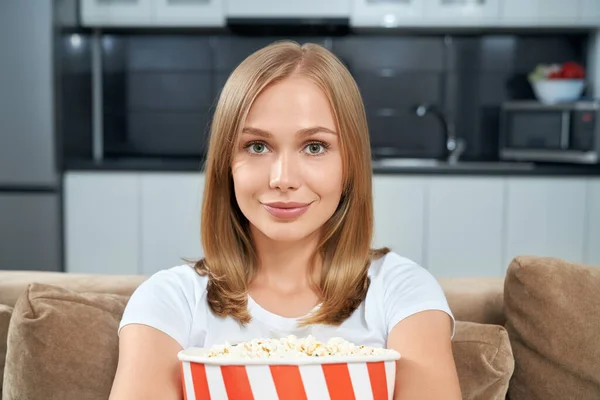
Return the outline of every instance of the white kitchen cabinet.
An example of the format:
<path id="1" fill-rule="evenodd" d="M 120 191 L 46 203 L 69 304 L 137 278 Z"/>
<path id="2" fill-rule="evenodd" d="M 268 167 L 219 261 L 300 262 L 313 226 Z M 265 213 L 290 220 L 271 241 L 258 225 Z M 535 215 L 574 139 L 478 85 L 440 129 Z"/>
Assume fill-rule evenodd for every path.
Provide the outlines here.
<path id="1" fill-rule="evenodd" d="M 81 0 L 81 18 L 83 26 L 122 26 L 126 27 L 135 26 L 164 26 L 187 27 L 196 26 L 217 27 L 224 26 L 225 22 L 223 0 L 91 0 Z"/>
<path id="2" fill-rule="evenodd" d="M 500 14 L 500 0 L 425 0 L 425 19 L 433 21 L 437 24 L 446 25 L 486 25 L 495 23 L 499 20 Z"/>
<path id="3" fill-rule="evenodd" d="M 76 273 L 127 274 L 139 274 L 139 218 L 140 214 L 139 181 L 137 174 L 117 172 L 106 173 L 96 172 L 75 172 L 64 175 L 64 204 L 66 261 L 66 271 Z"/>
<path id="4" fill-rule="evenodd" d="M 575 26 L 579 25 L 580 21 L 579 17 L 582 7 L 582 1 L 588 0 L 503 0 L 501 4 L 501 17 L 503 25 L 544 26 L 562 26 L 566 25 Z M 594 2 L 598 0 L 590 0 Z"/>
<path id="5" fill-rule="evenodd" d="M 586 183 L 584 179 L 552 177 L 548 178 L 514 177 L 509 180 L 506 197 L 507 221 L 506 248 L 504 258 L 506 268 L 514 257 L 521 255 L 527 255 L 555 257 L 574 262 L 582 262 L 584 254 L 586 206 Z"/>
<path id="6" fill-rule="evenodd" d="M 585 24 L 593 26 L 600 27 L 600 0 L 581 0 L 580 13 L 580 21 Z"/>
<path id="7" fill-rule="evenodd" d="M 223 0 L 154 0 L 156 12 L 155 25 L 178 26 L 191 26 L 220 27 L 225 25 L 224 5 Z"/>
<path id="8" fill-rule="evenodd" d="M 148 26 L 152 24 L 154 19 L 154 0 L 80 0 L 80 13 L 82 25 L 87 26 Z"/>
<path id="9" fill-rule="evenodd" d="M 351 25 L 357 27 L 392 27 L 410 25 L 417 25 L 422 23 L 422 19 L 424 15 L 424 4 L 425 0 L 354 0 L 350 22 Z"/>
<path id="10" fill-rule="evenodd" d="M 374 229 L 373 247 L 388 247 L 393 251 L 418 263 L 423 263 L 423 235 L 425 212 L 426 179 L 422 177 L 410 177 L 399 175 L 375 175 L 373 179 Z"/>
<path id="11" fill-rule="evenodd" d="M 588 264 L 600 266 L 600 178 L 594 178 L 587 181 L 587 193 L 586 206 L 585 223 L 586 227 L 585 234 L 585 249 L 584 262 Z"/>
<path id="12" fill-rule="evenodd" d="M 436 177 L 429 182 L 428 199 L 426 209 L 425 239 L 426 243 L 426 257 L 425 266 L 437 277 L 490 277 L 503 276 L 502 259 L 503 215 L 503 197 L 506 179 L 499 177 Z"/>
<path id="13" fill-rule="evenodd" d="M 325 18 L 331 18 L 335 17 L 344 18 L 348 18 L 350 15 L 351 4 L 352 0 L 315 0 L 293 1 L 271 0 L 225 0 L 226 8 L 226 17 L 231 18 L 245 18 L 249 17 L 270 18 L 300 18 L 304 17 Z"/>
<path id="14" fill-rule="evenodd" d="M 203 257 L 200 239 L 200 217 L 204 178 L 202 174 L 194 173 L 150 173 L 141 175 L 141 235 L 140 256 L 141 272 L 146 275 L 150 275 L 160 270 L 169 268 L 186 263 L 183 259 L 199 259 Z"/>
<path id="15" fill-rule="evenodd" d="M 421 264 L 438 277 L 503 276 L 509 263 L 515 256 L 527 254 L 557 257 L 572 261 L 600 265 L 600 188 L 600 178 L 517 177 L 421 176 L 375 174 L 373 178 L 374 232 L 373 247 L 389 247 L 394 251 Z M 65 259 L 67 272 L 119 274 L 150 274 L 184 263 L 184 259 L 197 259 L 203 257 L 200 234 L 200 219 L 204 182 L 204 175 L 195 172 L 185 173 L 68 172 L 64 177 Z"/>
<path id="16" fill-rule="evenodd" d="M 538 14 L 540 22 L 545 23 L 544 22 L 561 25 L 562 23 L 569 24 L 577 21 L 578 19 L 581 7 L 581 0 L 538 0 Z"/>
<path id="17" fill-rule="evenodd" d="M 532 24 L 536 24 L 538 13 L 538 0 L 503 0 L 501 4 L 501 18 L 504 24 L 512 25 L 513 24 L 517 25 Z"/>

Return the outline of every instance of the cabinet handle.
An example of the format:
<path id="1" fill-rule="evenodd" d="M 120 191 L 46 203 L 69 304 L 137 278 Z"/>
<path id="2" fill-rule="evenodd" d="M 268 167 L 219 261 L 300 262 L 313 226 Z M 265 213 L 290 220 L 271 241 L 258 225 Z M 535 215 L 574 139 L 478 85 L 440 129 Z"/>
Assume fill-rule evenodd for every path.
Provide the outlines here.
<path id="1" fill-rule="evenodd" d="M 440 0 L 442 5 L 449 6 L 458 6 L 471 5 L 482 6 L 486 4 L 486 0 Z"/>
<path id="2" fill-rule="evenodd" d="M 108 4 L 106 5 L 115 4 L 133 4 L 138 2 L 140 0 L 96 0 L 98 3 L 103 4 Z"/>
<path id="3" fill-rule="evenodd" d="M 211 2 L 213 0 L 167 0 L 168 3 L 173 4 L 179 5 L 194 4 L 207 4 Z"/>
<path id="4" fill-rule="evenodd" d="M 413 2 L 413 0 L 367 0 L 367 3 L 378 4 L 409 4 Z"/>
<path id="5" fill-rule="evenodd" d="M 395 109 L 387 108 L 381 108 L 376 110 L 376 115 L 379 117 L 391 117 L 396 116 L 397 113 Z"/>

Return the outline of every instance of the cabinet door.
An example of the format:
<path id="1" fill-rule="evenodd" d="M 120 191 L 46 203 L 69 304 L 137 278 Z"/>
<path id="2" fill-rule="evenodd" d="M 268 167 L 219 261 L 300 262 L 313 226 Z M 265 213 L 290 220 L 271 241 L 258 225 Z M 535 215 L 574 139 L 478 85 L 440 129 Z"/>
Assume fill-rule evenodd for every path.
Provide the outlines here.
<path id="1" fill-rule="evenodd" d="M 600 27 L 600 0 L 581 0 L 581 5 L 580 10 L 581 14 L 580 19 L 583 23 L 589 24 L 593 26 Z"/>
<path id="2" fill-rule="evenodd" d="M 80 273 L 131 274 L 136 274 L 140 272 L 138 268 L 139 238 L 139 183 L 137 173 L 110 173 L 90 172 L 88 173 L 66 173 L 64 184 L 64 203 L 66 250 L 66 271 Z"/>
<path id="3" fill-rule="evenodd" d="M 584 263 L 600 266 L 600 179 L 590 179 L 587 183 L 586 219 L 585 244 L 585 252 Z"/>
<path id="4" fill-rule="evenodd" d="M 503 25 L 544 25 L 548 26 L 577 25 L 581 7 L 581 1 L 589 1 L 587 0 L 503 0 L 501 7 L 501 16 Z M 593 3 L 597 0 L 591 0 Z"/>
<path id="5" fill-rule="evenodd" d="M 425 182 L 421 177 L 412 177 L 388 175 L 375 175 L 373 179 L 374 213 L 374 234 L 373 247 L 387 247 L 401 255 L 423 264 L 423 238 L 425 194 Z"/>
<path id="6" fill-rule="evenodd" d="M 62 271 L 61 248 L 60 211 L 59 195 L 55 193 L 24 193 L 0 193 L 0 270 L 33 270 Z"/>
<path id="7" fill-rule="evenodd" d="M 480 23 L 486 24 L 499 21 L 500 17 L 500 0 L 426 0 L 425 7 L 426 18 L 437 21 L 444 25 L 476 25 Z"/>
<path id="8" fill-rule="evenodd" d="M 204 180 L 203 175 L 196 173 L 150 173 L 141 175 L 141 258 L 142 272 L 147 275 L 185 263 L 184 259 L 200 259 L 203 255 L 200 239 L 200 220 L 202 195 Z"/>
<path id="9" fill-rule="evenodd" d="M 221 27 L 225 25 L 223 0 L 154 0 L 156 3 L 156 16 L 155 21 L 156 25 L 165 26 L 193 26 L 216 27 Z"/>
<path id="10" fill-rule="evenodd" d="M 154 0 L 81 0 L 80 7 L 82 25 L 87 26 L 146 26 L 152 24 L 154 17 Z"/>
<path id="11" fill-rule="evenodd" d="M 426 229 L 426 264 L 431 272 L 438 277 L 492 277 L 505 276 L 502 264 L 503 210 L 503 198 L 505 186 L 504 178 L 446 177 L 439 177 L 430 182 L 427 206 Z"/>
<path id="12" fill-rule="evenodd" d="M 310 0 L 298 1 L 266 0 L 226 0 L 226 17 L 234 18 L 247 17 L 254 17 L 293 18 L 311 17 L 322 18 L 330 18 L 334 17 L 347 18 L 350 16 L 351 0 Z"/>
<path id="13" fill-rule="evenodd" d="M 501 4 L 501 18 L 503 24 L 514 25 L 526 25 L 535 24 L 538 18 L 538 0 L 504 0 Z"/>
<path id="14" fill-rule="evenodd" d="M 582 179 L 540 178 L 510 178 L 507 189 L 507 226 L 506 249 L 504 265 L 507 267 L 512 259 L 519 255 L 529 255 L 555 257 L 575 262 L 582 262 L 584 254 L 584 240 L 586 204 L 586 181 Z"/>
<path id="15" fill-rule="evenodd" d="M 352 26 L 361 27 L 390 27 L 420 24 L 423 16 L 424 0 L 354 0 L 350 23 Z"/>
<path id="16" fill-rule="evenodd" d="M 542 23 L 546 22 L 551 23 L 554 25 L 559 24 L 559 25 L 576 23 L 580 14 L 581 2 L 583 0 L 538 0 L 538 9 L 539 21 Z"/>

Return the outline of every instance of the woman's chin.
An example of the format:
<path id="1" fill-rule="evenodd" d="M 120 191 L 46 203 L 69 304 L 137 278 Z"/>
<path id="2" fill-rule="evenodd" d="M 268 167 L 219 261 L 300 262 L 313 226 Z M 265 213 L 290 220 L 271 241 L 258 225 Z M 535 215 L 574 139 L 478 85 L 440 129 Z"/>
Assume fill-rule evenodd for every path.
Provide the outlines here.
<path id="1" fill-rule="evenodd" d="M 296 242 L 305 239 L 309 236 L 314 233 L 314 232 L 301 224 L 295 223 L 281 224 L 277 223 L 273 224 L 270 223 L 265 226 L 255 227 L 255 229 L 259 231 L 262 236 L 269 240 L 277 242 Z"/>
<path id="2" fill-rule="evenodd" d="M 273 232 L 265 232 L 264 234 L 269 240 L 277 242 L 296 242 L 306 238 L 309 235 L 301 234 L 298 232 L 285 232 L 275 231 Z"/>

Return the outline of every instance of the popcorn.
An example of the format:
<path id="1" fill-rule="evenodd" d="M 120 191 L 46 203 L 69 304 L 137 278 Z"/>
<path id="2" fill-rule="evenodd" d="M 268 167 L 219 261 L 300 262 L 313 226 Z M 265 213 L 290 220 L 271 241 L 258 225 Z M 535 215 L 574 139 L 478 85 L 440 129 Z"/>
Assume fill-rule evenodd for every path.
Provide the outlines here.
<path id="1" fill-rule="evenodd" d="M 207 351 L 206 356 L 210 358 L 231 358 L 254 359 L 277 358 L 295 358 L 341 356 L 366 356 L 385 355 L 394 351 L 388 349 L 371 347 L 360 345 L 358 346 L 339 337 L 332 338 L 326 343 L 321 342 L 316 340 L 315 336 L 310 335 L 305 338 L 297 338 L 294 334 L 280 339 L 256 339 L 234 345 L 226 344 L 213 346 Z"/>

